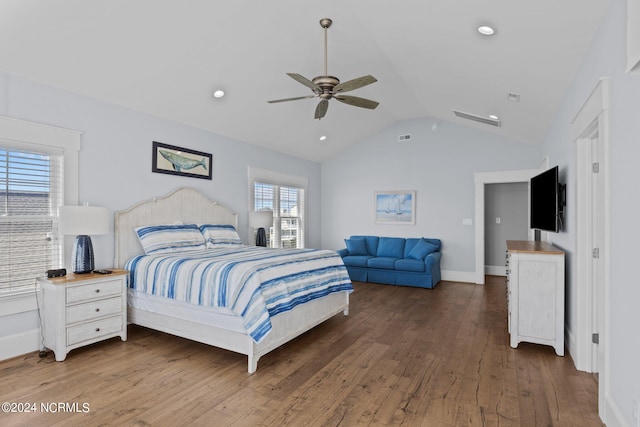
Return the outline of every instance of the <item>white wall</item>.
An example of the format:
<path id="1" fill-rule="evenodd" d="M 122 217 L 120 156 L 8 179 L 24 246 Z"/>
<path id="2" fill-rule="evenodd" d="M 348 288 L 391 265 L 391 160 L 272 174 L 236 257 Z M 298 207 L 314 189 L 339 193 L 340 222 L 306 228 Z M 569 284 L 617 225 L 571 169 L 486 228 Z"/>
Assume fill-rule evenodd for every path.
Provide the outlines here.
<path id="1" fill-rule="evenodd" d="M 637 257 L 638 226 L 636 222 L 640 208 L 638 185 L 640 181 L 640 169 L 637 164 L 640 157 L 640 74 L 628 75 L 624 73 L 626 57 L 625 45 L 626 13 L 626 0 L 613 0 L 582 67 L 577 75 L 557 115 L 553 126 L 544 142 L 543 153 L 549 156 L 551 164 L 560 164 L 562 178 L 567 182 L 567 200 L 566 233 L 550 234 L 550 240 L 568 251 L 567 263 L 568 279 L 567 283 L 568 307 L 567 319 L 570 330 L 575 328 L 575 293 L 579 284 L 575 282 L 575 266 L 576 218 L 575 205 L 576 145 L 570 138 L 570 123 L 601 77 L 609 77 L 611 82 L 610 111 L 610 250 L 610 298 L 608 307 L 610 327 L 607 332 L 609 339 L 609 378 L 610 392 L 607 397 L 608 425 L 635 425 L 632 416 L 632 397 L 640 398 L 640 336 L 637 329 L 640 324 L 640 287 L 638 283 Z"/>
<path id="2" fill-rule="evenodd" d="M 367 138 L 334 158 L 322 163 L 322 246 L 331 249 L 344 248 L 343 240 L 353 234 L 368 234 L 385 236 L 441 238 L 443 243 L 441 267 L 449 277 L 468 277 L 475 272 L 475 251 L 474 226 L 463 226 L 463 218 L 474 218 L 475 189 L 474 172 L 484 172 L 536 168 L 541 163 L 540 146 L 498 136 L 494 133 L 477 130 L 450 122 L 439 121 L 436 130 L 431 129 L 435 121 L 429 117 L 400 122 Z M 375 225 L 373 214 L 374 190 L 417 190 L 416 225 Z M 397 142 L 398 134 L 412 134 L 411 142 Z"/>
<path id="3" fill-rule="evenodd" d="M 320 247 L 320 165 L 243 142 L 89 98 L 0 72 L 0 115 L 76 130 L 83 133 L 79 158 L 79 201 L 106 207 L 112 212 L 124 209 L 141 200 L 163 195 L 182 186 L 194 187 L 233 210 L 239 214 L 239 232 L 244 242 L 248 242 L 247 223 L 249 206 L 248 181 L 248 166 L 257 166 L 288 174 L 307 177 L 309 183 L 307 197 L 307 247 Z M 213 180 L 206 180 L 151 173 L 152 140 L 213 154 Z M 37 312 L 29 312 L 20 317 L 0 315 L 0 346 L 8 345 L 6 339 L 11 332 L 21 337 L 27 336 L 33 351 L 37 349 L 38 334 L 33 331 L 33 325 L 37 323 Z M 92 237 L 97 268 L 112 267 L 114 255 L 114 238 L 112 234 Z M 65 259 L 69 263 L 70 253 Z M 67 237 L 69 243 L 74 237 Z"/>

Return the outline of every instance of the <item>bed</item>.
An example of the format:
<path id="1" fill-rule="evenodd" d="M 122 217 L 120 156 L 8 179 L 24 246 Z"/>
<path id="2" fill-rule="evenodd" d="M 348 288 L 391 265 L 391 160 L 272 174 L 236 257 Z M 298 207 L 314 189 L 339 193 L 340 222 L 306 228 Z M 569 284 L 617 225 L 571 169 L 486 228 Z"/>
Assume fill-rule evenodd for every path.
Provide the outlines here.
<path id="1" fill-rule="evenodd" d="M 239 353 L 248 356 L 248 373 L 256 372 L 258 359 L 264 355 L 341 312 L 347 316 L 349 311 L 349 295 L 353 289 L 341 259 L 336 252 L 311 249 L 303 250 L 279 250 L 242 245 L 235 241 L 225 245 L 206 238 L 206 250 L 199 247 L 174 253 L 174 249 L 152 252 L 150 243 L 139 237 L 143 230 L 195 224 L 206 235 L 206 227 L 222 228 L 232 226 L 237 230 L 238 216 L 224 206 L 209 199 L 195 189 L 181 188 L 167 195 L 142 202 L 115 214 L 115 267 L 130 269 L 128 296 L 128 322 Z M 196 290 L 196 282 L 206 284 L 223 277 L 220 289 Z M 196 281 L 192 279 L 196 270 L 200 272 Z M 292 288 L 287 291 L 278 289 L 282 286 Z"/>

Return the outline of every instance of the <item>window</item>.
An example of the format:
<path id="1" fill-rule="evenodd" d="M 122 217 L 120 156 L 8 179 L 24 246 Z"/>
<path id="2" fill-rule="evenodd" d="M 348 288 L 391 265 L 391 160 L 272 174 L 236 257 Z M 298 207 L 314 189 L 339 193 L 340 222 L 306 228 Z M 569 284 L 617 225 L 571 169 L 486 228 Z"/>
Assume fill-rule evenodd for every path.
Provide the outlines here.
<path id="1" fill-rule="evenodd" d="M 58 224 L 57 211 L 63 200 L 63 188 L 62 184 L 63 160 L 62 155 L 28 151 L 0 146 L 0 246 L 3 250 L 0 255 L 0 295 L 34 289 L 35 277 L 42 276 L 47 269 L 58 268 L 62 265 L 60 240 L 58 236 Z"/>
<path id="2" fill-rule="evenodd" d="M 305 248 L 305 204 L 306 178 L 286 175 L 271 171 L 255 168 L 250 168 L 251 195 L 252 199 L 251 206 L 254 211 L 272 210 L 274 218 L 273 225 L 267 232 L 267 246 L 277 248 Z"/>
<path id="3" fill-rule="evenodd" d="M 0 268 L 2 277 L 7 277 L 15 274 L 15 269 L 21 265 L 20 254 L 16 247 L 6 250 L 6 242 L 16 245 L 12 240 L 21 240 L 9 230 L 27 230 L 24 225 L 28 223 L 33 227 L 27 231 L 33 231 L 35 226 L 56 228 L 57 220 L 54 216 L 58 211 L 52 207 L 57 203 L 68 205 L 78 205 L 78 161 L 81 137 L 81 132 L 7 117 L 0 116 L 0 148 L 5 158 L 0 168 L 3 172 L 1 185 L 4 197 L 0 196 L 0 222 L 4 228 L 0 234 Z M 21 282 L 14 277 L 8 282 L 3 278 L 0 287 L 0 317 L 31 311 L 37 308 L 35 293 L 35 278 L 43 275 L 48 268 L 62 266 L 64 258 L 64 246 L 61 239 L 56 242 L 56 237 L 53 233 L 49 238 L 51 253 L 46 245 L 39 254 L 34 250 L 29 252 L 39 259 L 48 257 L 52 267 L 46 267 L 44 263 L 28 273 L 29 278 Z M 20 189 L 25 192 L 27 187 L 18 185 L 21 178 L 13 171 L 19 157 L 14 161 L 9 152 L 22 157 L 21 162 L 34 163 L 37 158 L 41 163 L 39 167 L 23 165 L 21 174 L 26 176 L 35 175 L 28 179 L 32 183 L 40 181 L 35 187 L 30 187 L 32 193 L 42 193 L 43 183 L 47 177 L 50 193 L 52 184 L 54 196 L 47 195 L 47 203 L 43 202 L 45 196 L 40 196 L 39 202 L 31 205 L 21 203 L 20 197 L 12 194 Z M 44 206 L 48 206 L 50 210 L 44 215 Z M 46 229 L 41 229 L 35 234 L 46 233 Z M 56 263 L 56 256 L 60 258 Z M 35 194 L 31 194 L 35 200 Z"/>

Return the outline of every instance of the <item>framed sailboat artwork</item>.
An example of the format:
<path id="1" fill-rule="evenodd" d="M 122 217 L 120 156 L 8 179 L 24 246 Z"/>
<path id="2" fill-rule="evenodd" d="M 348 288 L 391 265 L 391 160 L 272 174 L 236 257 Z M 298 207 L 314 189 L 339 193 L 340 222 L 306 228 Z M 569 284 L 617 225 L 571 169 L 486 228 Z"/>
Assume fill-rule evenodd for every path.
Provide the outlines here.
<path id="1" fill-rule="evenodd" d="M 376 191 L 374 194 L 374 224 L 401 224 L 414 225 L 415 221 L 416 191 L 411 190 L 409 191 Z"/>
<path id="2" fill-rule="evenodd" d="M 212 180 L 212 167 L 211 169 L 212 158 L 211 154 L 189 149 L 161 143 L 154 140 L 153 144 L 152 161 L 152 172 L 191 177 Z"/>

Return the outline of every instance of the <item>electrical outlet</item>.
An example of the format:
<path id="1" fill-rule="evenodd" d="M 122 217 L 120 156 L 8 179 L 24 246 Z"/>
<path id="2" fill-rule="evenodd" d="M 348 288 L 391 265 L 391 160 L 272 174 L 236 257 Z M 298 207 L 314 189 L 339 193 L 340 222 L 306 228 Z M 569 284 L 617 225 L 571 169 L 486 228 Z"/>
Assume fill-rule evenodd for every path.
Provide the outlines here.
<path id="1" fill-rule="evenodd" d="M 637 397 L 634 396 L 633 399 L 632 415 L 635 422 L 636 427 L 640 427 L 640 403 Z"/>

